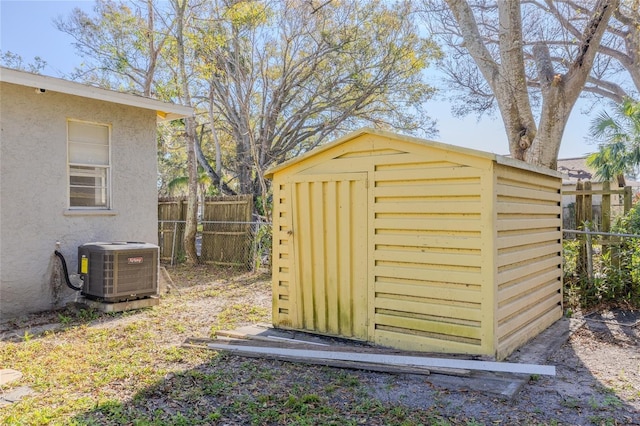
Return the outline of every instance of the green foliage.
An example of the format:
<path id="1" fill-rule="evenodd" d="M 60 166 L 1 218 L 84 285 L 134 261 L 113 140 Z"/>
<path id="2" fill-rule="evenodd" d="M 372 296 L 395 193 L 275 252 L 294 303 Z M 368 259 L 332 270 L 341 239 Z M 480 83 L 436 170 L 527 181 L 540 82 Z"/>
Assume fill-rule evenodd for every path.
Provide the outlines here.
<path id="1" fill-rule="evenodd" d="M 425 101 L 433 96 L 435 90 L 425 82 L 423 70 L 442 55 L 437 45 L 418 28 L 412 2 L 391 3 L 375 0 L 352 2 L 280 2 L 260 1 L 162 2 L 158 0 L 139 2 L 126 1 L 97 1 L 92 14 L 77 9 L 67 18 L 56 21 L 57 28 L 73 37 L 77 51 L 84 61 L 72 77 L 104 87 L 152 96 L 165 101 L 189 103 L 196 109 L 195 125 L 205 161 L 216 165 L 216 174 L 236 192 L 267 195 L 269 183 L 264 178 L 264 171 L 281 161 L 291 158 L 347 131 L 366 125 L 425 135 L 433 134 L 434 123 L 425 111 Z M 186 174 L 185 139 L 184 126 L 164 125 L 159 140 L 159 192 L 164 196 L 170 192 L 169 183 Z"/>
<path id="2" fill-rule="evenodd" d="M 624 216 L 615 221 L 613 225 L 613 232 L 635 234 L 640 235 L 640 205 L 636 204 L 635 206 L 631 208 L 629 212 Z"/>
<path id="3" fill-rule="evenodd" d="M 270 265 L 271 259 L 270 259 L 272 247 L 272 226 L 267 224 L 261 224 L 258 229 L 254 237 L 254 253 L 253 258 L 255 263 L 253 268 L 257 269 L 261 267 L 266 267 Z"/>
<path id="4" fill-rule="evenodd" d="M 636 238 L 624 238 L 623 243 L 620 249 L 619 258 L 615 260 L 620 266 L 620 281 L 617 287 L 616 296 L 633 304 L 640 305 L 640 237 Z M 615 232 L 637 235 L 640 236 L 640 205 L 636 204 L 627 214 L 614 224 L 614 228 Z"/>
<path id="5" fill-rule="evenodd" d="M 565 303 L 570 310 L 574 310 L 578 308 L 588 308 L 601 303 L 616 305 L 623 303 L 640 306 L 640 237 L 619 237 L 617 244 L 603 245 L 601 240 L 597 238 L 592 238 L 593 254 L 593 276 L 589 277 L 586 270 L 580 270 L 580 256 L 586 256 L 585 249 L 586 239 L 567 240 L 563 241 L 564 281 Z M 611 228 L 613 233 L 640 235 L 640 206 L 636 205 L 625 215 L 617 219 Z"/>
<path id="6" fill-rule="evenodd" d="M 87 308 L 89 309 L 80 309 L 79 313 L 79 317 L 82 321 L 86 322 L 90 322 L 98 318 L 99 314 L 99 312 L 91 308 Z"/>
<path id="7" fill-rule="evenodd" d="M 172 196 L 187 195 L 188 191 L 189 178 L 185 175 L 179 176 L 166 183 L 166 191 Z M 201 196 L 217 195 L 217 190 L 212 184 L 211 180 L 204 170 L 198 167 L 198 191 Z"/>
<path id="8" fill-rule="evenodd" d="M 268 9 L 257 2 L 239 1 L 241 2 L 232 3 L 226 11 L 225 16 L 234 26 L 256 27 L 267 22 L 268 13 Z"/>
<path id="9" fill-rule="evenodd" d="M 596 302 L 604 302 L 613 303 L 622 299 L 620 296 L 625 292 L 626 283 L 629 279 L 628 272 L 622 263 L 618 263 L 614 258 L 616 249 L 614 248 L 610 251 L 602 252 L 599 263 L 599 271 L 594 274 L 594 279 L 592 284 L 585 293 L 587 299 Z"/>
<path id="10" fill-rule="evenodd" d="M 607 181 L 622 175 L 636 175 L 636 169 L 640 164 L 640 102 L 635 102 L 627 97 L 621 104 L 616 106 L 613 116 L 606 112 L 600 113 L 594 120 L 590 129 L 590 135 L 600 142 L 599 151 L 589 156 L 587 160 L 588 165 L 595 168 L 597 176 Z"/>
<path id="11" fill-rule="evenodd" d="M 267 197 L 257 196 L 254 205 L 255 205 L 255 209 L 258 215 L 265 217 L 272 211 L 273 204 L 271 195 Z"/>
<path id="12" fill-rule="evenodd" d="M 65 326 L 69 325 L 72 320 L 72 317 L 61 313 L 59 315 L 58 313 L 58 318 L 61 324 Z"/>
<path id="13" fill-rule="evenodd" d="M 563 268 L 566 274 L 571 274 L 576 273 L 577 265 L 577 261 L 579 253 L 580 244 L 579 240 L 563 240 Z"/>

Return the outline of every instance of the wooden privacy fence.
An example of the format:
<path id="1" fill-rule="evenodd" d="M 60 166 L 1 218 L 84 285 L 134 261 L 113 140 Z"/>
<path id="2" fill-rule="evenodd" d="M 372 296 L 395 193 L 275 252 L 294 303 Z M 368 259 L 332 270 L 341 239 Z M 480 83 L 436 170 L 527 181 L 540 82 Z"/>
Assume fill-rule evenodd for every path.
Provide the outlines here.
<path id="1" fill-rule="evenodd" d="M 611 219 L 617 215 L 622 215 L 627 213 L 631 209 L 632 203 L 632 188 L 628 186 L 618 189 L 611 189 L 610 182 L 604 182 L 601 190 L 592 189 L 592 185 L 590 181 L 579 181 L 576 186 L 576 190 L 572 191 L 563 191 L 563 195 L 576 195 L 575 208 L 575 225 L 577 230 L 584 230 L 586 225 L 593 227 L 595 223 L 601 232 L 608 232 L 611 230 Z M 595 217 L 594 212 L 593 197 L 595 195 L 601 195 L 602 197 L 600 212 L 599 216 Z M 612 203 L 612 196 L 621 196 L 623 200 L 617 204 Z"/>
<path id="2" fill-rule="evenodd" d="M 172 197 L 170 198 L 160 198 L 158 201 L 158 217 L 159 221 L 158 238 L 160 250 L 160 257 L 161 261 L 170 261 L 184 255 L 184 251 L 182 241 L 183 241 L 185 226 L 179 226 L 180 222 L 184 222 L 186 217 L 187 201 L 185 197 Z"/>
<path id="3" fill-rule="evenodd" d="M 618 256 L 618 249 L 621 243 L 620 237 L 610 233 L 612 217 L 618 216 L 628 213 L 632 206 L 632 188 L 628 186 L 618 189 L 611 189 L 610 182 L 603 182 L 603 188 L 599 190 L 592 189 L 591 181 L 578 181 L 575 191 L 563 191 L 563 195 L 576 195 L 575 210 L 575 217 L 576 233 L 572 233 L 571 230 L 565 230 L 566 235 L 576 235 L 581 240 L 579 253 L 577 261 L 577 270 L 586 272 L 589 282 L 593 274 L 592 249 L 591 235 L 596 234 L 602 236 L 601 245 L 602 253 L 609 253 L 615 264 Z M 593 195 L 602 195 L 599 217 L 594 217 Z M 612 196 L 621 196 L 623 201 L 616 205 L 612 203 Z"/>
<path id="4" fill-rule="evenodd" d="M 202 218 L 203 222 L 201 257 L 203 261 L 220 264 L 241 265 L 247 265 L 249 261 L 251 245 L 251 221 L 253 209 L 253 198 L 249 196 L 219 197 L 205 200 Z"/>
<path id="5" fill-rule="evenodd" d="M 250 264 L 252 232 L 251 222 L 253 209 L 253 199 L 251 195 L 238 195 L 240 196 L 207 197 L 199 208 L 198 234 L 202 237 L 198 241 L 199 252 L 201 261 L 219 264 L 240 266 Z M 171 261 L 184 255 L 183 243 L 187 205 L 186 197 L 172 198 L 162 198 L 158 201 L 159 235 L 160 256 L 162 261 Z"/>

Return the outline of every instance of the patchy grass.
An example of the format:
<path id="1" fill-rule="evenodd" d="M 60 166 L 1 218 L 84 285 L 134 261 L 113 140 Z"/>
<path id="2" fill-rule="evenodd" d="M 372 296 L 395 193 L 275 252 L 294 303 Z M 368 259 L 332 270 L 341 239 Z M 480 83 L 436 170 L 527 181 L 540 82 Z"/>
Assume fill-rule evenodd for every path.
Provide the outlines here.
<path id="1" fill-rule="evenodd" d="M 392 394 L 414 384 L 424 390 L 430 386 L 426 379 L 361 372 L 234 356 L 203 349 L 184 349 L 179 345 L 188 337 L 208 337 L 218 331 L 258 322 L 270 322 L 271 301 L 269 276 L 241 273 L 227 269 L 203 266 L 195 268 L 178 267 L 170 272 L 176 285 L 154 308 L 115 314 L 106 314 L 78 307 L 15 322 L 15 329 L 6 334 L 11 340 L 0 341 L 0 366 L 22 371 L 23 378 L 0 391 L 10 391 L 11 387 L 28 386 L 36 393 L 0 410 L 0 425 L 214 425 L 218 424 L 265 425 L 471 425 L 492 424 L 520 424 L 556 424 L 549 416 L 585 412 L 603 425 L 615 418 L 610 413 L 627 409 L 613 391 L 586 402 L 569 399 L 550 410 L 525 404 L 521 407 L 466 392 L 455 393 L 436 388 L 409 404 L 406 399 L 392 400 Z M 476 412 L 461 411 L 458 404 L 477 404 Z M 532 386 L 544 386 L 544 379 L 532 377 Z M 401 398 L 412 398 L 411 392 Z"/>
<path id="2" fill-rule="evenodd" d="M 194 270 L 179 268 L 172 271 L 174 282 L 179 284 L 153 308 L 117 314 L 107 314 L 75 307 L 50 314 L 48 318 L 56 327 L 40 334 L 25 321 L 20 340 L 0 342 L 0 365 L 22 371 L 23 378 L 11 386 L 28 386 L 36 393 L 0 410 L 0 425 L 176 425 L 233 424 L 342 425 L 385 424 L 407 425 L 428 424 L 472 424 L 465 421 L 453 423 L 437 414 L 435 407 L 418 410 L 383 403 L 368 396 L 358 374 L 347 371 L 230 356 L 212 351 L 180 348 L 180 343 L 187 337 L 206 337 L 209 333 L 252 323 L 270 321 L 270 283 L 266 275 L 242 275 L 209 267 L 199 267 Z M 260 293 L 267 298 L 255 298 Z"/>
<path id="3" fill-rule="evenodd" d="M 105 314 L 89 309 L 74 307 L 50 314 L 50 322 L 57 323 L 57 328 L 40 334 L 28 327 L 16 333 L 22 336 L 20 340 L 0 342 L 0 365 L 23 372 L 23 377 L 17 384 L 31 387 L 36 394 L 0 410 L 0 425 L 76 424 L 74 418 L 84 418 L 79 424 L 104 424 L 92 414 L 85 416 L 80 413 L 93 413 L 99 406 L 115 424 L 124 424 L 136 417 L 125 410 L 126 400 L 140 400 L 140 396 L 166 379 L 167 375 L 179 373 L 211 360 L 216 354 L 209 351 L 186 350 L 176 346 L 186 337 L 198 334 L 197 328 L 208 327 L 215 322 L 215 306 L 209 316 L 198 315 L 197 319 L 190 317 L 189 302 L 202 298 L 201 293 L 211 291 L 214 286 L 226 300 L 231 300 L 257 287 L 265 288 L 270 285 L 263 274 L 258 281 L 253 275 L 249 284 L 238 283 L 235 276 L 210 281 L 201 279 L 213 270 L 201 268 L 198 272 L 201 281 L 208 281 L 204 286 L 199 284 L 195 274 L 185 281 L 187 285 L 163 297 L 160 305 L 154 308 L 117 314 Z M 269 311 L 265 308 L 233 304 L 226 311 L 226 325 L 241 324 L 244 317 L 249 321 L 269 321 Z M 167 424 L 179 424 L 177 417 L 169 419 Z M 233 314 L 232 308 L 242 306 L 237 315 Z M 178 275 L 189 273 L 178 269 Z"/>
<path id="4" fill-rule="evenodd" d="M 431 424 L 440 418 L 430 410 L 411 410 L 382 405 L 379 401 L 364 397 L 358 377 L 345 371 L 228 356 L 212 351 L 180 348 L 179 344 L 187 337 L 201 335 L 204 330 L 214 331 L 259 322 L 270 322 L 270 298 L 256 300 L 254 294 L 261 293 L 269 296 L 269 276 L 222 274 L 217 269 L 202 267 L 195 271 L 180 269 L 172 271 L 174 282 L 181 283 L 154 308 L 117 314 L 106 314 L 77 307 L 50 314 L 49 320 L 57 324 L 56 329 L 41 334 L 27 326 L 20 340 L 0 342 L 0 365 L 21 371 L 24 377 L 14 386 L 28 386 L 36 393 L 0 410 L 0 425 L 191 425 L 225 423 L 244 424 L 400 424 Z"/>
<path id="5" fill-rule="evenodd" d="M 270 311 L 267 307 L 254 306 L 246 303 L 237 303 L 227 307 L 217 315 L 215 324 L 211 328 L 211 337 L 215 337 L 216 331 L 234 329 L 241 323 L 251 323 L 264 322 L 265 319 L 269 317 Z"/>

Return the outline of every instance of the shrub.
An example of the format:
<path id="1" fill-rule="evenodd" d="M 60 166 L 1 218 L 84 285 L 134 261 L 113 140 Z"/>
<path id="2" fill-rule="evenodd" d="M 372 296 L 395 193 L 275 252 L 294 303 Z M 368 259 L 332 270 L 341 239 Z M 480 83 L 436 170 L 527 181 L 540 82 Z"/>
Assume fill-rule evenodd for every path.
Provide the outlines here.
<path id="1" fill-rule="evenodd" d="M 570 308 L 589 308 L 595 305 L 604 303 L 610 305 L 629 304 L 640 307 L 640 207 L 636 206 L 625 215 L 616 220 L 612 227 L 612 233 L 639 235 L 639 238 L 629 237 L 618 237 L 620 243 L 616 245 L 609 245 L 607 249 L 603 249 L 602 241 L 595 237 L 591 239 L 593 274 L 590 276 L 580 259 L 583 255 L 585 240 L 564 240 L 563 251 L 565 278 L 565 303 Z"/>

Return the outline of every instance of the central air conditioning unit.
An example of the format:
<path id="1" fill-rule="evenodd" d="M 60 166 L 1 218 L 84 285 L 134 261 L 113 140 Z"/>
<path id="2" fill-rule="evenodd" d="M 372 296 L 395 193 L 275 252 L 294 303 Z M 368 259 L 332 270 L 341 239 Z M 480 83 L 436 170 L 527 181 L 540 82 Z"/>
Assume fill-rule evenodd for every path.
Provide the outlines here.
<path id="1" fill-rule="evenodd" d="M 107 302 L 120 302 L 134 300 L 156 295 L 158 294 L 158 269 L 159 247 L 152 244 L 136 242 L 94 242 L 84 244 L 78 247 L 78 272 L 83 278 L 82 295 L 95 300 Z"/>

